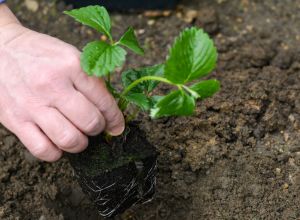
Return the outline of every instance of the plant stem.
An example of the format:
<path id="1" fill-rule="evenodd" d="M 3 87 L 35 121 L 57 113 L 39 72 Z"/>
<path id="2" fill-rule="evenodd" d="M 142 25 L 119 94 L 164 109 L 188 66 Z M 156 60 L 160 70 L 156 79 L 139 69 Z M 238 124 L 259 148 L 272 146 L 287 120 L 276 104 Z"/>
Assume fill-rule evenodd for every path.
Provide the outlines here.
<path id="1" fill-rule="evenodd" d="M 200 98 L 199 94 L 196 92 L 192 90 L 188 87 L 184 85 L 182 87 L 188 92 L 195 98 L 197 99 Z"/>
<path id="2" fill-rule="evenodd" d="M 139 107 L 138 109 L 137 107 L 132 114 L 126 117 L 126 123 L 127 123 L 135 119 L 140 111 Z"/>
<path id="3" fill-rule="evenodd" d="M 110 86 L 111 82 L 111 77 L 110 72 L 107 76 L 107 81 L 109 84 Z"/>
<path id="4" fill-rule="evenodd" d="M 111 45 L 114 45 L 114 41 L 112 35 L 109 33 L 105 33 L 105 34 L 108 38 Z"/>
<path id="5" fill-rule="evenodd" d="M 168 80 L 162 77 L 154 76 L 145 76 L 143 77 L 142 77 L 138 79 L 132 83 L 123 91 L 121 95 L 124 96 L 128 94 L 128 92 L 129 92 L 140 83 L 142 83 L 142 82 L 151 80 L 156 81 L 160 81 L 174 86 L 175 84 Z M 178 86 L 177 84 L 176 86 Z"/>
<path id="6" fill-rule="evenodd" d="M 126 109 L 128 105 L 128 101 L 121 96 L 118 102 L 118 106 L 123 113 Z"/>

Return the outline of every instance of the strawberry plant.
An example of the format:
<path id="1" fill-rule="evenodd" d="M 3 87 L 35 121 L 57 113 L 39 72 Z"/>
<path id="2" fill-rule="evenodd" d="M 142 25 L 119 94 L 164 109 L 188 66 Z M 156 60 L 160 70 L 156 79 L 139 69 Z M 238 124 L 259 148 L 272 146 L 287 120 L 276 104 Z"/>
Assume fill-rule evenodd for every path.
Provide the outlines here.
<path id="1" fill-rule="evenodd" d="M 123 72 L 122 77 L 123 91 L 117 91 L 112 85 L 110 80 L 112 75 L 116 68 L 123 66 L 126 58 L 126 49 L 130 50 L 139 55 L 143 55 L 144 51 L 139 43 L 132 27 L 129 27 L 122 37 L 117 41 L 114 40 L 111 32 L 111 21 L 108 13 L 104 7 L 96 6 L 90 6 L 66 12 L 64 12 L 83 24 L 91 27 L 107 37 L 108 41 L 97 40 L 87 44 L 84 48 L 81 57 L 81 64 L 84 71 L 90 76 L 105 77 L 107 86 L 118 101 L 121 111 L 125 111 L 129 105 L 134 105 L 141 110 L 149 112 L 152 118 L 158 118 L 166 116 L 187 116 L 193 114 L 198 99 L 204 99 L 211 96 L 219 90 L 220 85 L 217 80 L 211 80 L 197 81 L 202 77 L 206 76 L 215 68 L 217 57 L 217 52 L 213 42 L 203 30 L 195 27 L 185 29 L 176 39 L 170 50 L 166 61 L 161 64 L 149 67 L 138 69 L 134 69 Z M 153 91 L 159 83 L 165 83 L 173 86 L 176 90 L 172 91 L 164 96 L 157 96 L 153 94 Z"/>
<path id="2" fill-rule="evenodd" d="M 215 68 L 217 57 L 217 52 L 213 42 L 203 30 L 195 27 L 185 29 L 175 40 L 169 51 L 166 61 L 157 65 L 124 71 L 121 76 L 123 88 L 121 91 L 115 88 L 111 82 L 111 76 L 116 70 L 124 65 L 128 49 L 139 55 L 144 55 L 144 50 L 140 45 L 132 27 L 128 28 L 119 40 L 115 40 L 111 32 L 111 20 L 106 8 L 99 6 L 90 6 L 65 12 L 65 13 L 81 23 L 94 29 L 105 36 L 107 40 L 98 40 L 88 43 L 83 49 L 81 56 L 81 67 L 87 75 L 104 78 L 108 89 L 118 102 L 119 107 L 127 118 L 127 128 L 122 136 L 109 139 L 104 136 L 90 137 L 87 150 L 79 154 L 70 156 L 71 163 L 74 168 L 84 192 L 88 194 L 96 205 L 100 214 L 106 217 L 111 217 L 124 211 L 134 204 L 146 202 L 152 198 L 155 190 L 157 167 L 157 154 L 155 149 L 147 140 L 145 133 L 139 129 L 138 124 L 129 121 L 136 117 L 136 113 L 130 114 L 127 110 L 129 106 L 133 106 L 139 111 L 146 111 L 153 119 L 171 116 L 188 116 L 193 114 L 196 107 L 196 101 L 210 97 L 220 89 L 220 83 L 216 80 L 198 80 L 207 75 Z M 170 85 L 173 89 L 164 95 L 155 95 L 155 89 L 161 82 Z"/>

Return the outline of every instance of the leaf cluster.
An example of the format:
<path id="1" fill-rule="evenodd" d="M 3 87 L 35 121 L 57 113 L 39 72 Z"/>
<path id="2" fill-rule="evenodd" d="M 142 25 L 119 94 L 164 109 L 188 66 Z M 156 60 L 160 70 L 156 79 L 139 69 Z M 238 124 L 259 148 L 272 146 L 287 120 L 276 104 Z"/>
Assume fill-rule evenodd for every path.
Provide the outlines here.
<path id="1" fill-rule="evenodd" d="M 124 112 L 129 105 L 135 105 L 139 110 L 148 111 L 153 119 L 165 116 L 185 116 L 192 115 L 195 109 L 197 100 L 202 100 L 215 94 L 220 88 L 220 83 L 216 80 L 205 80 L 199 81 L 199 79 L 208 75 L 215 67 L 217 59 L 217 51 L 212 40 L 203 30 L 195 27 L 185 29 L 175 40 L 164 63 L 149 67 L 128 70 L 122 73 L 122 77 L 123 91 L 117 91 L 112 85 L 110 81 L 110 75 L 114 72 L 117 67 L 123 67 L 127 53 L 125 49 L 128 49 L 139 55 L 143 55 L 144 51 L 138 41 L 133 28 L 129 27 L 123 35 L 118 41 L 114 41 L 111 32 L 111 20 L 107 11 L 104 7 L 98 6 L 90 6 L 65 12 L 65 13 L 83 24 L 93 28 L 107 37 L 108 41 L 103 41 L 99 40 L 88 43 L 84 48 L 81 57 L 81 64 L 84 71 L 89 75 L 94 75 L 98 77 L 106 77 L 107 87 L 111 92 L 119 101 L 119 106 Z M 154 90 L 160 83 L 166 83 L 176 88 L 168 94 L 163 96 L 154 95 Z"/>

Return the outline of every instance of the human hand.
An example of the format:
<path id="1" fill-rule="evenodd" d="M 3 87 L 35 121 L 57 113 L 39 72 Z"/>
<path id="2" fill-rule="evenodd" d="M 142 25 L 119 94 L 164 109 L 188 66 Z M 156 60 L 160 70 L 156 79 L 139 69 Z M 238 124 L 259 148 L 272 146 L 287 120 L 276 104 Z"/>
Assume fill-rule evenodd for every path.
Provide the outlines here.
<path id="1" fill-rule="evenodd" d="M 12 23 L 0 26 L 0 122 L 15 134 L 33 155 L 44 161 L 57 161 L 61 156 L 63 151 L 74 153 L 80 152 L 86 148 L 88 142 L 87 135 L 95 135 L 104 130 L 113 135 L 120 135 L 124 129 L 124 118 L 115 101 L 106 88 L 103 80 L 93 77 L 89 77 L 81 70 L 79 57 L 81 53 L 72 46 L 57 39 L 30 30 L 17 23 Z"/>

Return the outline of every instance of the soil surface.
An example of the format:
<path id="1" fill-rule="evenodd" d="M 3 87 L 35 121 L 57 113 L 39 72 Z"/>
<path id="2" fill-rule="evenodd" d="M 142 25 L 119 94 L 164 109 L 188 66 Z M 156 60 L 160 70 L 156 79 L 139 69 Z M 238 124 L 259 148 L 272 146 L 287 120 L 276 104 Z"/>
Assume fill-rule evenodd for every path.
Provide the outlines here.
<path id="1" fill-rule="evenodd" d="M 219 79 L 222 84 L 222 91 L 215 96 L 201 103 L 194 117 L 170 118 L 152 121 L 146 116 L 141 116 L 143 129 L 147 132 L 149 141 L 156 146 L 160 154 L 156 198 L 150 203 L 130 209 L 117 219 L 157 220 L 166 219 L 172 220 L 225 219 L 300 219 L 300 213 L 300 12 L 300 0 L 294 0 L 252 0 L 188 0 L 169 16 L 155 17 L 148 17 L 141 13 L 129 14 L 113 14 L 114 31 L 118 37 L 130 24 L 136 29 L 147 52 L 147 56 L 141 57 L 130 54 L 125 68 L 141 66 L 162 62 L 167 53 L 167 49 L 182 28 L 194 25 L 204 28 L 214 39 L 219 51 L 218 67 L 211 77 Z M 54 164 L 40 162 L 33 158 L 10 132 L 0 127 L 0 219 L 36 219 L 43 220 L 60 219 L 101 219 L 89 200 L 82 192 L 74 177 L 69 163 L 65 158 Z M 70 8 L 59 1 L 37 1 L 37 5 L 31 1 L 12 0 L 8 2 L 25 26 L 60 38 L 81 48 L 88 41 L 99 37 L 92 31 L 74 22 L 62 14 L 63 9 Z"/>

